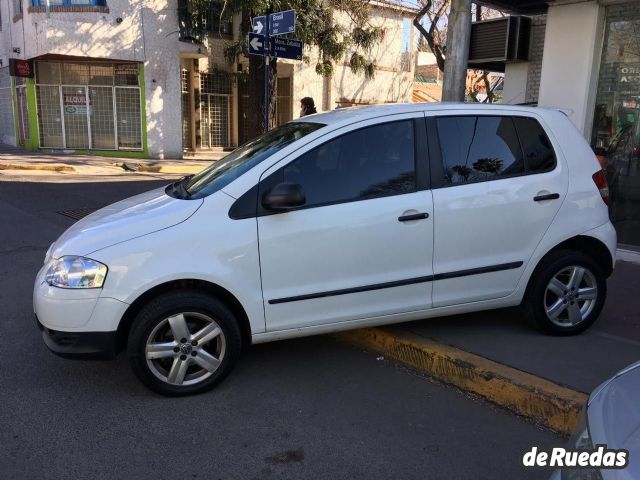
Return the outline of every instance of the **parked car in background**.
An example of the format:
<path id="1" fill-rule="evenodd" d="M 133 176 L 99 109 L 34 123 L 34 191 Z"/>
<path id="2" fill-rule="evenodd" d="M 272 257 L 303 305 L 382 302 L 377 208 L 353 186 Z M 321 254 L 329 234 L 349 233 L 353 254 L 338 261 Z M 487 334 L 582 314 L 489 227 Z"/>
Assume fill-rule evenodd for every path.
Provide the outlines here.
<path id="1" fill-rule="evenodd" d="M 582 414 L 581 420 L 568 445 L 569 449 L 592 450 L 598 445 L 606 445 L 608 449 L 628 451 L 628 465 L 623 469 L 565 469 L 555 471 L 550 480 L 635 480 L 640 478 L 640 361 L 624 369 L 595 389 L 591 394 Z"/>
<path id="2" fill-rule="evenodd" d="M 48 348 L 66 357 L 111 357 L 126 348 L 134 373 L 151 389 L 170 396 L 202 392 L 222 380 L 238 358 L 243 345 L 314 334 L 520 305 L 538 328 L 554 335 L 572 335 L 586 330 L 600 314 L 606 295 L 606 281 L 614 266 L 616 236 L 607 212 L 608 189 L 604 174 L 588 144 L 564 114 L 552 109 L 495 105 L 415 104 L 342 109 L 289 122 L 250 142 L 194 176 L 104 208 L 73 225 L 50 248 L 35 282 L 34 308 Z"/>

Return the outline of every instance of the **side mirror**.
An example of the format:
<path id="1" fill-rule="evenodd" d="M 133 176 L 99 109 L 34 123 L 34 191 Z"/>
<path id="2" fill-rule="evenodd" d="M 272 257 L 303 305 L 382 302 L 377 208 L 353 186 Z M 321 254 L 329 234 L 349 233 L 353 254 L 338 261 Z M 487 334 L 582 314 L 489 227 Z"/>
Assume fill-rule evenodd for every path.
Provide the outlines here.
<path id="1" fill-rule="evenodd" d="M 293 183 L 284 182 L 277 185 L 263 196 L 262 205 L 266 210 L 275 211 L 280 211 L 304 205 L 306 201 L 305 195 L 300 185 Z"/>

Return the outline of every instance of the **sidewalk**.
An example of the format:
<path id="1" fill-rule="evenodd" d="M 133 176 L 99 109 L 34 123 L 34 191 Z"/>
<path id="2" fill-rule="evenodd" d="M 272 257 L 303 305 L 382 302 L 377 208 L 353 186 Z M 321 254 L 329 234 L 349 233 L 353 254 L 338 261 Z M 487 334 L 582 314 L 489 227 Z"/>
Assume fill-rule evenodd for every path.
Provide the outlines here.
<path id="1" fill-rule="evenodd" d="M 570 337 L 553 337 L 536 332 L 524 322 L 517 309 L 491 311 L 411 322 L 395 326 L 344 333 L 340 337 L 355 344 L 381 353 L 432 377 L 483 397 L 560 432 L 569 433 L 576 421 L 579 410 L 591 391 L 621 369 L 640 359 L 640 265 L 619 260 L 608 284 L 608 297 L 600 317 L 592 327 L 581 335 Z"/>
<path id="2" fill-rule="evenodd" d="M 137 159 L 114 157 L 105 157 L 89 155 L 75 155 L 63 153 L 50 153 L 26 152 L 0 143 L 0 170 L 3 174 L 36 175 L 83 175 L 110 176 L 135 172 L 146 173 L 157 173 L 177 175 L 185 175 L 197 173 L 219 157 L 219 154 L 212 154 L 212 159 L 202 160 L 169 160 Z"/>

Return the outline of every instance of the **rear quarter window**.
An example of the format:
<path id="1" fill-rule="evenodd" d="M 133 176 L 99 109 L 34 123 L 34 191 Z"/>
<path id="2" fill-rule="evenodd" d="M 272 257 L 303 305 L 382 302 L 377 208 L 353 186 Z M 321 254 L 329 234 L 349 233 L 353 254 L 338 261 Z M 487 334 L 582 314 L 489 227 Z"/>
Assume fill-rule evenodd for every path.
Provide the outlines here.
<path id="1" fill-rule="evenodd" d="M 550 171 L 554 169 L 556 165 L 556 157 L 551 143 L 543 128 L 536 119 L 525 117 L 513 117 L 513 119 L 520 142 L 524 157 L 526 173 L 540 173 Z"/>

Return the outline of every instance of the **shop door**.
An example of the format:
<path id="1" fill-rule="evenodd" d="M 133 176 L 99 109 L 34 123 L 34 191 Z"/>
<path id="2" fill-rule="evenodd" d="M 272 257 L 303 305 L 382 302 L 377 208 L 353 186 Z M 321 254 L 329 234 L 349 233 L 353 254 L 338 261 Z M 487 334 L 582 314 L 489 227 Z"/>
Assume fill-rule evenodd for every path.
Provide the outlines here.
<path id="1" fill-rule="evenodd" d="M 87 89 L 83 86 L 62 86 L 62 92 L 63 110 L 66 144 L 66 148 L 79 149 L 90 149 L 89 138 L 88 109 Z"/>

